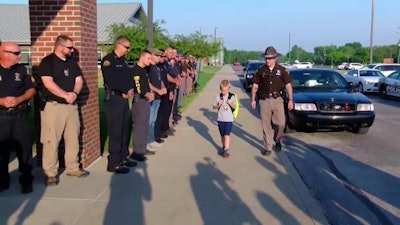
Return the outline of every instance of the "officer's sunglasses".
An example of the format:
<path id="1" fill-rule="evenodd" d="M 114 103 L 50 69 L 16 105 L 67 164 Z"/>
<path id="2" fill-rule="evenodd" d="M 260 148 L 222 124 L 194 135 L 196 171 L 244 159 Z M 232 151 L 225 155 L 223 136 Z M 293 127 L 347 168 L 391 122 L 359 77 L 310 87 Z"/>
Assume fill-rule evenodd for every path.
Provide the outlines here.
<path id="1" fill-rule="evenodd" d="M 21 51 L 11 51 L 3 50 L 3 52 L 11 53 L 12 54 L 16 56 L 20 55 L 21 53 Z"/>
<path id="2" fill-rule="evenodd" d="M 74 46 L 65 46 L 64 44 L 64 48 L 65 47 L 71 51 L 74 50 Z"/>
<path id="3" fill-rule="evenodd" d="M 130 48 L 130 46 L 126 46 L 120 43 L 117 43 L 126 48 L 126 50 L 129 50 Z"/>

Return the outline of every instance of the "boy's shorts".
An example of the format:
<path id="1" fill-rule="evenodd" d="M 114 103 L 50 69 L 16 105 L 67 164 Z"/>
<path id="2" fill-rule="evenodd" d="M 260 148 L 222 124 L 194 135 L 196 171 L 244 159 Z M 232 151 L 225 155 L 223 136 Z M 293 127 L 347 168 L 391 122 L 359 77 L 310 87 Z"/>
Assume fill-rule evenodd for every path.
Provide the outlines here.
<path id="1" fill-rule="evenodd" d="M 233 122 L 226 122 L 218 121 L 218 125 L 219 131 L 221 136 L 230 135 L 232 128 L 232 126 Z"/>

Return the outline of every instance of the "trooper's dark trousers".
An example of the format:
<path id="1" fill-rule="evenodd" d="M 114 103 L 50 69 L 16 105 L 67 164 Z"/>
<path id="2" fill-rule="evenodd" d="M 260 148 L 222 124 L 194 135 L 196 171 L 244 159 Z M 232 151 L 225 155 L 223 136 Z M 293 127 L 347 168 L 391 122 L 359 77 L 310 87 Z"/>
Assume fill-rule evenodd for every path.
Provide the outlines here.
<path id="1" fill-rule="evenodd" d="M 169 118 L 172 110 L 173 102 L 172 100 L 169 100 L 169 93 L 165 95 L 161 96 L 161 100 L 159 109 L 155 125 L 155 139 L 159 139 L 169 128 Z"/>
<path id="2" fill-rule="evenodd" d="M 111 95 L 109 100 L 105 101 L 105 110 L 107 121 L 108 134 L 109 138 L 108 153 L 109 151 L 108 159 L 108 163 L 107 167 L 110 169 L 120 165 L 126 158 L 128 154 L 127 140 L 128 136 L 129 120 L 130 113 L 129 106 L 129 101 L 121 96 L 115 95 Z"/>
<path id="3" fill-rule="evenodd" d="M 10 145 L 12 141 L 15 141 L 17 144 L 15 149 L 19 164 L 19 172 L 21 173 L 19 177 L 19 183 L 23 186 L 28 186 L 32 184 L 33 178 L 31 174 L 33 166 L 32 165 L 32 150 L 28 116 L 26 115 L 11 116 L 5 115 L 0 115 L 0 187 L 9 187 L 10 183 L 10 179 L 9 170 L 8 166 L 10 158 Z"/>

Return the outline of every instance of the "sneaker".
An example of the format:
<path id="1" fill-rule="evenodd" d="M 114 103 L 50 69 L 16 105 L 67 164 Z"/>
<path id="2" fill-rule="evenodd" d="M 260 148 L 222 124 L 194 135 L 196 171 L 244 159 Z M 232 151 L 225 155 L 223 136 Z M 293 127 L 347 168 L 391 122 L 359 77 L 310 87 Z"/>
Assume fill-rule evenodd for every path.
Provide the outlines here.
<path id="1" fill-rule="evenodd" d="M 107 168 L 107 171 L 110 172 L 120 174 L 124 174 L 129 173 L 130 169 L 124 166 L 117 166 L 113 168 Z"/>
<path id="2" fill-rule="evenodd" d="M 132 162 L 133 160 L 133 162 L 137 161 L 141 161 L 142 162 L 147 160 L 147 158 L 143 155 L 135 153 L 132 153 L 131 155 L 127 157 L 127 160 Z"/>
<path id="3" fill-rule="evenodd" d="M 228 150 L 222 150 L 218 152 L 219 155 L 224 158 L 227 158 L 231 155 L 228 153 Z"/>
<path id="4" fill-rule="evenodd" d="M 53 186 L 58 185 L 58 181 L 56 177 L 47 177 L 46 180 L 45 184 L 47 185 L 45 186 Z"/>
<path id="5" fill-rule="evenodd" d="M 149 144 L 151 148 L 152 147 L 162 147 L 162 144 L 155 141 L 154 141 Z"/>
<path id="6" fill-rule="evenodd" d="M 270 150 L 263 150 L 261 153 L 262 155 L 267 156 L 271 155 L 272 151 Z"/>
<path id="7" fill-rule="evenodd" d="M 156 152 L 155 151 L 147 150 L 146 151 L 144 155 L 155 155 Z"/>
<path id="8" fill-rule="evenodd" d="M 155 142 L 160 143 L 160 144 L 164 142 L 164 140 L 160 138 L 155 139 Z"/>
<path id="9" fill-rule="evenodd" d="M 87 177 L 90 173 L 87 171 L 81 168 L 79 168 L 79 170 L 67 172 L 66 173 L 67 176 L 74 176 L 84 178 L 82 177 Z"/>
<path id="10" fill-rule="evenodd" d="M 119 166 L 129 167 L 133 167 L 137 166 L 137 162 L 125 160 L 126 161 L 121 162 L 121 165 Z"/>

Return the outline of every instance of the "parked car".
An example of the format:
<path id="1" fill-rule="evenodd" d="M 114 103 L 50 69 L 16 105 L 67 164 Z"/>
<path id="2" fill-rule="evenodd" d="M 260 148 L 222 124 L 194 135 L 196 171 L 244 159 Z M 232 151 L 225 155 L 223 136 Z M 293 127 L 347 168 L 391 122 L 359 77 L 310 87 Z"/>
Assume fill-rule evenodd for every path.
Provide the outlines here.
<path id="1" fill-rule="evenodd" d="M 250 60 L 252 61 L 248 61 L 247 65 L 244 69 L 244 78 L 243 83 L 244 81 L 244 87 L 247 92 L 248 92 L 251 90 L 252 86 L 252 78 L 256 70 L 260 67 L 266 64 L 264 63 L 266 62 L 255 60 Z"/>
<path id="2" fill-rule="evenodd" d="M 378 83 L 380 78 L 385 77 L 381 72 L 381 71 L 373 69 L 353 69 L 343 74 L 344 78 L 349 82 L 353 82 L 354 85 L 358 87 L 358 91 L 361 92 L 378 92 Z"/>
<path id="3" fill-rule="evenodd" d="M 364 64 L 358 63 L 348 63 L 345 67 L 346 70 L 359 69 L 364 66 L 362 65 Z"/>
<path id="4" fill-rule="evenodd" d="M 313 64 L 309 62 L 300 62 L 293 64 L 293 66 L 291 67 L 296 68 L 312 68 L 313 66 Z"/>
<path id="5" fill-rule="evenodd" d="M 386 97 L 391 96 L 400 97 L 400 71 L 395 71 L 386 77 L 379 79 L 379 94 L 384 98 L 388 98 Z"/>
<path id="6" fill-rule="evenodd" d="M 282 62 L 284 63 L 279 63 L 279 64 L 287 69 L 291 69 L 293 66 L 289 63 L 288 63 Z"/>
<path id="7" fill-rule="evenodd" d="M 395 71 L 400 71 L 400 64 L 396 63 L 371 63 L 373 64 L 368 64 L 363 67 L 363 68 L 376 69 L 381 71 L 384 76 L 388 76 L 390 74 Z"/>
<path id="8" fill-rule="evenodd" d="M 336 66 L 337 69 L 340 70 L 345 70 L 346 66 L 348 67 L 348 63 L 344 62 L 342 63 L 341 64 Z"/>
<path id="9" fill-rule="evenodd" d="M 287 112 L 287 131 L 291 131 L 299 129 L 309 128 L 313 129 L 324 128 L 346 128 L 353 132 L 361 134 L 367 133 L 374 121 L 375 116 L 374 107 L 368 97 L 361 93 L 356 91 L 354 86 L 346 81 L 341 74 L 332 69 L 314 68 L 307 69 L 292 69 L 290 72 L 292 79 L 294 109 Z"/>

